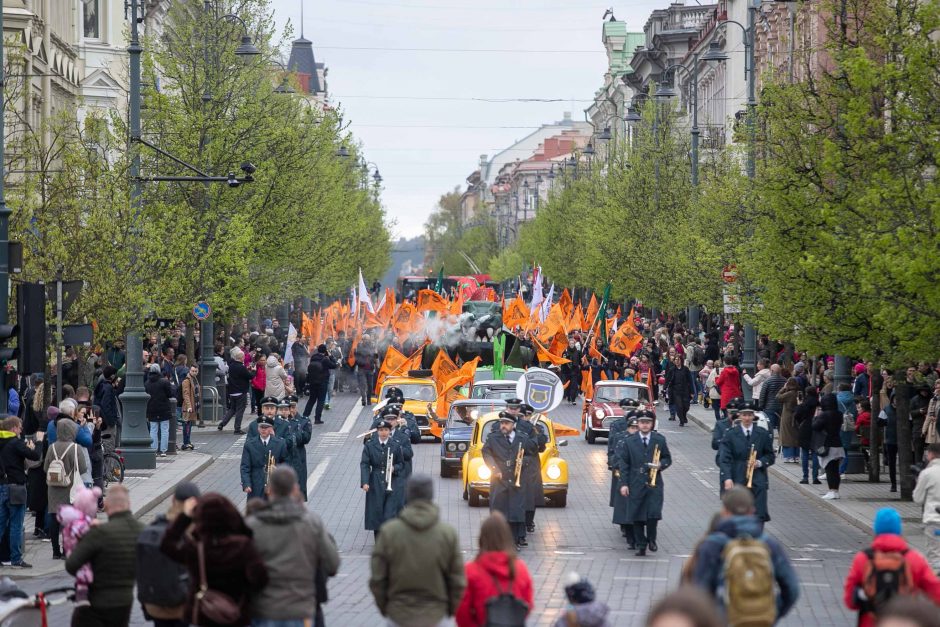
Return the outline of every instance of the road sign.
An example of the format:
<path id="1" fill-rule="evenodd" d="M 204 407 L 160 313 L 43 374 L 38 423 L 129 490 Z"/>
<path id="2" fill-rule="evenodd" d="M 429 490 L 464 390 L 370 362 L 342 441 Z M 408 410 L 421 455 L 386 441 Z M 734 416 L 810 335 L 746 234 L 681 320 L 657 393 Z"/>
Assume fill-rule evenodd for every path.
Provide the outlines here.
<path id="1" fill-rule="evenodd" d="M 734 283 L 737 279 L 738 274 L 737 272 L 736 265 L 731 264 L 724 267 L 722 273 L 722 278 L 725 283 Z"/>
<path id="2" fill-rule="evenodd" d="M 200 321 L 203 321 L 209 318 L 212 312 L 211 308 L 208 303 L 204 301 L 199 301 L 193 308 L 193 314 L 196 319 Z"/>

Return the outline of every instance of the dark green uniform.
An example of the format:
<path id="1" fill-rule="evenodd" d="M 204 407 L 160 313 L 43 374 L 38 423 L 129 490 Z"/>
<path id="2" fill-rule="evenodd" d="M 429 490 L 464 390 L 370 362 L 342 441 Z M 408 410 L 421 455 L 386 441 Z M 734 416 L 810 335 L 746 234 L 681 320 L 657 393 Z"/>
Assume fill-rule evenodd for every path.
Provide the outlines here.
<path id="1" fill-rule="evenodd" d="M 746 486 L 747 465 L 752 444 L 754 446 L 760 466 L 754 469 L 751 488 L 755 502 L 756 516 L 765 523 L 770 520 L 768 508 L 768 491 L 769 487 L 768 468 L 776 461 L 771 433 L 752 423 L 750 437 L 746 435 L 743 425 L 736 425 L 725 432 L 720 445 L 719 458 L 720 480 L 723 484 L 725 480 L 730 479 L 737 485 Z"/>

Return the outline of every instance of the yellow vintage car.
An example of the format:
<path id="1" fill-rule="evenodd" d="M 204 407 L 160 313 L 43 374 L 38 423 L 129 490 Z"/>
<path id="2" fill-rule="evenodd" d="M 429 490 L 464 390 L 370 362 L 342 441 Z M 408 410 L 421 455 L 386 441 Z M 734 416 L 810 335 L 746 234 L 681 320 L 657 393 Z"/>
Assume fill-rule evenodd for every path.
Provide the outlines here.
<path id="1" fill-rule="evenodd" d="M 462 473 L 464 489 L 463 496 L 471 507 L 482 506 L 482 499 L 489 496 L 491 469 L 485 465 L 482 452 L 486 437 L 498 420 L 498 412 L 490 412 L 476 419 L 474 425 L 469 448 L 462 460 Z M 556 426 L 546 417 L 541 415 L 535 427 L 547 434 L 548 440 L 545 451 L 540 454 L 543 487 L 547 504 L 556 507 L 566 507 L 568 488 L 568 463 L 560 456 L 559 447 L 567 446 L 567 439 L 556 440 Z M 558 429 L 560 433 L 570 433 L 571 429 L 559 424 Z"/>
<path id="2" fill-rule="evenodd" d="M 434 380 L 430 378 L 420 378 L 404 376 L 387 377 L 382 381 L 378 399 L 379 403 L 385 399 L 387 388 L 396 387 L 401 390 L 405 399 L 403 410 L 412 413 L 423 436 L 431 435 L 439 439 L 442 427 L 429 417 L 428 407 L 429 403 L 433 407 L 437 400 L 437 394 Z"/>

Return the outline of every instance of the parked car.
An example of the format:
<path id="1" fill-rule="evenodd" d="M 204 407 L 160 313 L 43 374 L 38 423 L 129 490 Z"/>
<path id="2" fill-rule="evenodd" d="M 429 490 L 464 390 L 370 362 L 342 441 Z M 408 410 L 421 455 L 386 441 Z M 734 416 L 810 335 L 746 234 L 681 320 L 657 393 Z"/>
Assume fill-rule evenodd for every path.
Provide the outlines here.
<path id="1" fill-rule="evenodd" d="M 482 450 L 486 437 L 495 426 L 498 419 L 498 412 L 491 412 L 477 418 L 473 427 L 470 445 L 462 460 L 463 486 L 463 498 L 467 500 L 471 507 L 480 507 L 488 496 L 492 470 L 486 465 L 482 455 Z M 568 463 L 560 456 L 559 448 L 567 445 L 569 441 L 556 439 L 555 427 L 553 422 L 545 416 L 540 416 L 534 425 L 549 437 L 545 450 L 540 456 L 543 486 L 547 504 L 556 507 L 565 507 L 567 502 L 568 484 Z M 559 425 L 561 434 L 569 429 L 563 425 Z"/>
<path id="2" fill-rule="evenodd" d="M 469 398 L 474 399 L 494 399 L 507 400 L 517 396 L 516 389 L 516 380 L 499 379 L 501 380 L 494 380 L 475 382 L 470 391 Z"/>
<path id="3" fill-rule="evenodd" d="M 594 394 L 592 399 L 585 399 L 582 411 L 581 427 L 586 441 L 590 444 L 595 443 L 597 437 L 608 438 L 610 425 L 615 419 L 624 415 L 625 411 L 619 404 L 624 399 L 636 399 L 640 404 L 639 409 L 655 412 L 655 405 L 647 385 L 639 382 L 616 380 L 598 381 L 594 387 Z"/>
<path id="4" fill-rule="evenodd" d="M 405 399 L 403 410 L 412 413 L 423 436 L 431 435 L 437 438 L 437 434 L 432 431 L 432 422 L 428 406 L 433 406 L 437 400 L 436 385 L 431 377 L 426 378 L 407 376 L 396 376 L 387 378 L 382 382 L 379 397 L 384 400 L 388 387 L 398 387 L 402 392 Z M 434 430 L 439 432 L 439 427 Z"/>
<path id="5" fill-rule="evenodd" d="M 505 401 L 497 399 L 460 399 L 452 402 L 444 424 L 441 444 L 440 471 L 441 477 L 455 477 L 460 474 L 463 456 L 470 446 L 474 423 L 479 416 L 491 412 L 497 412 L 506 406 Z"/>

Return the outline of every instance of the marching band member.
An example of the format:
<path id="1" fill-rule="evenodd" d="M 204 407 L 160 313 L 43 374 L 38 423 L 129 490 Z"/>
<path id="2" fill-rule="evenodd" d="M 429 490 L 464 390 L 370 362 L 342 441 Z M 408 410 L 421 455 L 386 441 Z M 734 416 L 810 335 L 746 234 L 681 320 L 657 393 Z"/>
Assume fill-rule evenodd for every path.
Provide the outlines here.
<path id="1" fill-rule="evenodd" d="M 299 488 L 305 501 L 307 500 L 307 457 L 306 446 L 312 438 L 312 424 L 309 417 L 296 412 L 299 398 L 295 395 L 288 395 L 285 399 L 288 403 L 286 439 L 288 446 L 288 462 L 297 474 Z"/>
<path id="2" fill-rule="evenodd" d="M 722 439 L 719 452 L 719 461 L 720 476 L 724 490 L 730 490 L 735 484 L 749 488 L 754 495 L 756 515 L 761 521 L 766 522 L 770 520 L 768 509 L 768 496 L 769 482 L 767 470 L 775 461 L 775 456 L 772 436 L 766 429 L 754 424 L 756 405 L 750 401 L 738 404 L 739 426 L 733 426 L 726 431 Z"/>
<path id="3" fill-rule="evenodd" d="M 500 411 L 497 430 L 489 432 L 482 450 L 483 459 L 491 471 L 489 503 L 491 511 L 500 511 L 510 524 L 517 547 L 527 546 L 525 520 L 525 494 L 522 485 L 522 468 L 520 462 L 526 452 L 538 450 L 535 441 L 516 431 L 517 416 L 507 411 Z"/>
<path id="4" fill-rule="evenodd" d="M 662 471 L 671 465 L 671 457 L 665 436 L 652 430 L 655 414 L 649 411 L 640 411 L 636 416 L 639 429 L 637 434 L 623 438 L 618 447 L 620 478 L 620 495 L 627 497 L 626 520 L 633 522 L 637 556 L 646 556 L 647 545 L 650 551 L 657 552 L 657 525 L 662 516 L 664 497 Z"/>
<path id="5" fill-rule="evenodd" d="M 726 408 L 728 414 L 728 418 L 723 417 L 716 422 L 712 432 L 712 449 L 716 451 L 715 463 L 720 469 L 720 444 L 726 432 L 738 422 L 737 418 L 738 408 L 744 401 L 742 397 L 732 399 L 727 403 Z M 725 489 L 724 482 L 719 475 L 719 496 L 723 495 Z"/>
<path id="6" fill-rule="evenodd" d="M 376 436 L 364 443 L 360 463 L 360 483 L 362 490 L 366 492 L 365 513 L 365 530 L 372 530 L 377 539 L 381 525 L 387 520 L 396 516 L 403 498 L 400 493 L 403 488 L 400 478 L 404 462 L 401 447 L 391 438 L 392 424 L 384 419 L 377 426 Z"/>
<path id="7" fill-rule="evenodd" d="M 289 409 L 289 403 L 280 400 L 273 396 L 266 396 L 261 401 L 262 416 L 270 418 L 274 427 L 274 432 L 277 437 L 284 439 L 286 435 L 287 422 L 279 413 L 283 407 L 283 413 L 286 415 Z M 247 435 L 248 440 L 258 435 L 258 429 L 259 423 L 256 421 L 249 425 Z"/>
<path id="8" fill-rule="evenodd" d="M 274 418 L 263 414 L 256 422 L 258 434 L 254 436 L 247 436 L 242 455 L 240 469 L 242 488 L 248 498 L 265 498 L 265 487 L 269 470 L 275 466 L 287 462 L 287 446 L 283 439 L 274 434 Z"/>
<path id="9" fill-rule="evenodd" d="M 535 441 L 536 447 L 535 451 L 525 450 L 523 461 L 522 483 L 525 494 L 525 524 L 527 533 L 534 533 L 536 508 L 544 505 L 544 494 L 542 478 L 540 454 L 545 451 L 548 441 L 548 435 L 535 424 L 536 417 L 534 408 L 530 405 L 522 403 L 519 408 L 521 415 L 517 417 L 516 430 L 530 439 Z"/>
<path id="10" fill-rule="evenodd" d="M 626 413 L 612 422 L 610 426 L 608 441 L 608 468 L 611 472 L 610 505 L 613 509 L 613 524 L 619 525 L 623 536 L 626 540 L 629 549 L 634 551 L 635 545 L 632 521 L 626 519 L 626 511 L 627 499 L 620 494 L 619 487 L 619 464 L 617 456 L 617 447 L 623 439 L 637 432 L 638 426 L 635 416 L 639 402 L 635 399 L 624 399 L 619 403 Z"/>

